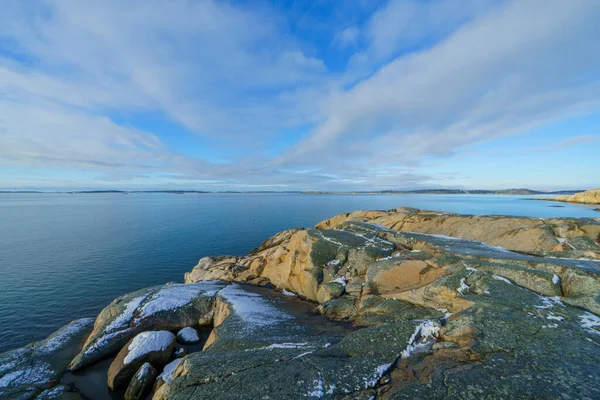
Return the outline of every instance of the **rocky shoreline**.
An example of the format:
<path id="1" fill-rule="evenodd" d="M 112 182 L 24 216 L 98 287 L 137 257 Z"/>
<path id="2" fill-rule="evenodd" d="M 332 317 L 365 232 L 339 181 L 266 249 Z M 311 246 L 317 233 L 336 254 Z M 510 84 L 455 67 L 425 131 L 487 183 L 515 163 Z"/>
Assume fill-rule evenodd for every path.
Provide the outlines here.
<path id="1" fill-rule="evenodd" d="M 185 283 L 146 288 L 117 298 L 95 318 L 74 321 L 42 341 L 0 355 L 0 399 L 96 399 L 100 398 L 155 399 L 322 399 L 359 399 L 600 398 L 600 390 L 594 378 L 600 371 L 600 219 L 533 218 L 461 215 L 403 208 L 386 211 L 359 211 L 330 218 L 311 229 L 291 229 L 273 236 L 244 257 L 205 257 L 185 277 Z"/>
<path id="2" fill-rule="evenodd" d="M 571 195 L 563 195 L 554 197 L 546 198 L 537 198 L 537 200 L 547 200 L 565 202 L 583 204 L 589 204 L 593 205 L 600 204 L 600 189 L 592 189 Z"/>

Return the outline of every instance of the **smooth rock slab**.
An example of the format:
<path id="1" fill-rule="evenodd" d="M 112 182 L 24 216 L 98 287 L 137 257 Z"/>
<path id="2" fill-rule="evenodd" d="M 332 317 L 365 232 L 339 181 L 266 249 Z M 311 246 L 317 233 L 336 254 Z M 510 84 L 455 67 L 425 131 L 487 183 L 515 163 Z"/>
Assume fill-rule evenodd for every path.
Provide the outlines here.
<path id="1" fill-rule="evenodd" d="M 138 370 L 132 379 L 125 393 L 124 400 L 142 400 L 149 394 L 152 388 L 158 374 L 156 370 L 150 363 L 145 362 Z"/>
<path id="2" fill-rule="evenodd" d="M 108 385 L 111 390 L 117 390 L 127 386 L 130 380 L 142 365 L 149 362 L 151 364 L 159 368 L 168 363 L 171 358 L 175 345 L 175 335 L 167 331 L 153 331 L 149 332 L 143 332 L 137 335 L 124 346 L 110 366 L 108 372 Z"/>
<path id="3" fill-rule="evenodd" d="M 44 398 L 53 398 L 61 389 L 52 390 L 60 377 L 67 369 L 70 361 L 80 350 L 85 339 L 93 327 L 93 320 L 88 318 L 73 321 L 44 340 L 30 344 L 24 347 L 7 352 L 0 355 L 0 398 L 15 399 L 32 399 L 44 391 Z"/>
<path id="4" fill-rule="evenodd" d="M 220 300 L 227 306 L 229 313 L 213 330 L 215 339 L 211 346 L 201 352 L 191 354 L 180 360 L 169 370 L 164 384 L 155 394 L 155 399 L 178 399 L 201 398 L 238 399 L 261 398 L 267 395 L 274 399 L 289 399 L 331 397 L 375 386 L 388 367 L 399 358 L 419 322 L 407 322 L 353 332 L 342 338 L 339 333 L 328 333 L 321 324 L 312 325 L 298 322 L 296 315 L 291 314 L 282 308 L 280 300 L 250 292 L 240 285 L 232 284 L 218 294 Z"/>

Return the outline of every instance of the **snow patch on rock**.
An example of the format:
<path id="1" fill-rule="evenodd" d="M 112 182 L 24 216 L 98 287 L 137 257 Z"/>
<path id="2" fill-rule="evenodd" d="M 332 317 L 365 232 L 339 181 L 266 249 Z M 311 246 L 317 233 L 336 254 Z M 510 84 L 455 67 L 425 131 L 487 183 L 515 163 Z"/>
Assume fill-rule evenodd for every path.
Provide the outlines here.
<path id="1" fill-rule="evenodd" d="M 0 378 L 0 388 L 5 388 L 29 385 L 39 385 L 44 384 L 52 380 L 54 373 L 49 364 L 41 361 L 27 367 L 15 370 L 6 374 Z"/>
<path id="2" fill-rule="evenodd" d="M 172 344 L 175 339 L 175 335 L 168 331 L 151 331 L 149 332 L 143 332 L 135 336 L 134 338 L 128 347 L 128 353 L 124 359 L 124 364 L 128 364 L 138 359 L 151 352 L 159 352 L 164 351 Z"/>
<path id="3" fill-rule="evenodd" d="M 589 312 L 585 312 L 579 317 L 581 325 L 584 329 L 591 333 L 600 335 L 600 332 L 596 328 L 600 327 L 600 318 L 596 315 Z"/>
<path id="4" fill-rule="evenodd" d="M 345 276 L 341 276 L 331 281 L 333 283 L 338 283 L 344 286 L 348 285 L 347 284 L 347 278 Z"/>
<path id="5" fill-rule="evenodd" d="M 508 284 L 511 284 L 512 286 L 512 282 L 506 278 L 498 275 L 493 274 L 495 275 L 492 275 L 492 278 L 496 280 L 502 281 Z"/>
<path id="6" fill-rule="evenodd" d="M 111 333 L 124 327 L 130 323 L 133 318 L 135 312 L 141 305 L 146 298 L 146 296 L 142 296 L 131 299 L 126 305 L 125 308 L 121 314 L 120 314 L 104 329 L 104 333 L 107 334 Z"/>
<path id="7" fill-rule="evenodd" d="M 177 334 L 177 338 L 181 343 L 186 344 L 192 344 L 197 343 L 201 340 L 200 339 L 196 330 L 196 329 L 189 327 L 188 327 L 181 329 Z"/>
<path id="8" fill-rule="evenodd" d="M 391 363 L 387 363 L 389 364 L 384 364 L 377 367 L 376 368 L 374 372 L 370 377 L 364 378 L 364 389 L 368 389 L 376 386 L 379 381 L 384 374 L 389 370 L 392 365 Z"/>
<path id="9" fill-rule="evenodd" d="M 223 286 L 210 281 L 190 284 L 175 284 L 167 285 L 151 295 L 148 301 L 142 306 L 139 319 L 142 319 L 163 311 L 170 311 L 187 305 L 198 296 L 202 295 L 210 297 L 214 296 Z"/>
<path id="10" fill-rule="evenodd" d="M 151 365 L 151 364 L 147 362 L 142 365 L 142 366 L 137 372 L 135 376 L 136 381 L 137 380 L 141 380 L 143 377 L 148 375 L 150 371 Z"/>
<path id="11" fill-rule="evenodd" d="M 165 366 L 162 372 L 158 377 L 157 380 L 162 379 L 165 383 L 169 382 L 173 379 L 173 375 L 175 370 L 179 364 L 183 359 L 176 359 Z"/>
<path id="12" fill-rule="evenodd" d="M 404 359 L 414 353 L 426 350 L 432 344 L 439 333 L 440 328 L 431 321 L 430 320 L 426 320 L 416 327 L 415 331 L 409 340 L 407 348 L 402 351 L 401 358 Z"/>
<path id="13" fill-rule="evenodd" d="M 259 294 L 251 293 L 241 288 L 241 286 L 236 284 L 230 284 L 221 290 L 219 293 L 225 300 L 231 304 L 235 313 L 247 324 L 249 328 L 264 327 L 280 323 L 285 320 L 293 319 L 294 317 L 280 310 L 274 306 L 266 299 Z"/>
<path id="14" fill-rule="evenodd" d="M 305 343 L 278 343 L 254 349 L 247 349 L 246 351 L 264 350 L 283 349 L 289 349 L 306 348 L 308 344 L 309 343 L 303 342 Z"/>
<path id="15" fill-rule="evenodd" d="M 76 320 L 62 328 L 53 334 L 47 339 L 45 340 L 43 345 L 38 348 L 38 351 L 49 353 L 54 351 L 61 347 L 67 340 L 81 332 L 85 328 L 93 324 L 94 319 L 90 318 L 85 318 Z"/>
<path id="16" fill-rule="evenodd" d="M 542 296 L 540 295 L 539 297 L 544 305 L 538 306 L 534 306 L 535 308 L 542 309 L 547 309 L 556 306 L 560 306 L 565 307 L 561 300 L 559 296 L 550 297 L 546 296 Z"/>
<path id="17" fill-rule="evenodd" d="M 471 288 L 466 284 L 465 279 L 466 278 L 462 278 L 460 281 L 460 285 L 457 289 L 457 290 L 461 295 L 465 293 L 464 292 L 465 290 L 469 290 Z"/>
<path id="18" fill-rule="evenodd" d="M 318 379 L 314 380 L 313 383 L 313 387 L 311 391 L 306 394 L 306 397 L 321 398 L 325 395 L 324 388 L 323 380 L 322 376 L 320 372 L 318 372 Z"/>

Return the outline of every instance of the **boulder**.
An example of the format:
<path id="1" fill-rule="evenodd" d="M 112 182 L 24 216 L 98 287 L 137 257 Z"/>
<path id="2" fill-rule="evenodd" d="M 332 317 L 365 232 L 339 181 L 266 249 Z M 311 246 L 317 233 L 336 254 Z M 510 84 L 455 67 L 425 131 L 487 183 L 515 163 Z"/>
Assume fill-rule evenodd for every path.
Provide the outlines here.
<path id="1" fill-rule="evenodd" d="M 175 335 L 168 331 L 151 331 L 140 333 L 128 342 L 118 354 L 111 364 L 108 371 L 108 387 L 114 391 L 126 387 L 136 372 L 144 363 L 149 363 L 158 368 L 160 368 L 168 363 L 172 356 L 175 345 Z"/>
<path id="2" fill-rule="evenodd" d="M 76 372 L 107 358 L 120 351 L 127 342 L 140 332 L 154 330 L 178 330 L 188 326 L 211 324 L 214 295 L 226 285 L 222 283 L 210 282 L 201 282 L 189 285 L 179 284 L 172 284 L 147 288 L 119 297 L 103 310 L 96 319 L 93 330 L 80 353 L 71 361 L 71 369 Z"/>
<path id="3" fill-rule="evenodd" d="M 178 332 L 176 337 L 178 342 L 182 344 L 188 344 L 186 345 L 196 344 L 200 342 L 201 340 L 196 329 L 191 327 L 187 327 L 182 329 Z"/>
<path id="4" fill-rule="evenodd" d="M 157 371 L 148 361 L 140 367 L 131 380 L 124 395 L 124 400 L 142 400 L 146 398 L 151 391 L 157 376 Z"/>

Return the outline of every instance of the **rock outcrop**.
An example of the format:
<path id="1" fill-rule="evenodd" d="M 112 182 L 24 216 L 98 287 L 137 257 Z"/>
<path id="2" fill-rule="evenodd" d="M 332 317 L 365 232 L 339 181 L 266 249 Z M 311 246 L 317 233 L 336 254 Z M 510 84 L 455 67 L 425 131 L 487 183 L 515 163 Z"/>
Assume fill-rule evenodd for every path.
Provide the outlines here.
<path id="1" fill-rule="evenodd" d="M 477 261 L 482 268 L 546 295 L 567 295 L 566 301 L 599 312 L 600 306 L 593 293 L 597 288 L 595 270 L 597 263 L 585 260 L 577 261 L 572 259 L 586 257 L 591 260 L 600 258 L 600 246 L 597 242 L 600 234 L 599 220 L 537 219 L 497 217 L 480 217 L 444 214 L 440 215 L 407 209 L 399 209 L 392 212 L 357 212 L 335 217 L 317 225 L 317 229 L 285 231 L 273 237 L 246 257 L 205 257 L 185 278 L 187 283 L 211 279 L 273 285 L 279 289 L 295 293 L 306 299 L 323 303 L 348 295 L 358 298 L 364 294 L 376 294 L 390 296 L 394 293 L 422 306 L 435 305 L 420 300 L 424 295 L 420 290 L 432 290 L 431 285 L 448 275 L 448 265 L 456 265 L 466 258 Z M 462 301 L 455 295 L 448 295 L 447 306 L 451 309 L 461 306 Z M 473 241 L 474 233 L 482 230 L 492 245 Z M 552 282 L 555 274 L 565 275 L 560 286 Z M 513 250 L 527 248 L 519 252 L 512 252 L 503 247 L 499 248 L 498 243 L 504 244 Z M 408 231 L 396 231 L 394 227 L 407 227 Z M 517 237 L 525 243 L 514 243 Z M 456 237 L 439 236 L 450 233 Z"/>
<path id="2" fill-rule="evenodd" d="M 389 211 L 362 211 L 338 216 L 318 224 L 315 229 L 292 229 L 273 236 L 245 257 L 204 257 L 185 278 L 186 282 L 144 289 L 118 298 L 100 313 L 90 334 L 91 322 L 78 334 L 53 375 L 35 382 L 14 377 L 27 376 L 18 360 L 24 349 L 0 355 L 0 393 L 8 393 L 8 398 L 50 396 L 53 391 L 64 397 L 76 396 L 78 388 L 60 379 L 69 361 L 77 373 L 115 356 L 108 377 L 121 373 L 127 364 L 131 366 L 115 388 L 128 386 L 131 399 L 153 386 L 153 399 L 237 399 L 260 398 L 292 399 L 517 398 L 600 398 L 600 390 L 593 377 L 600 373 L 600 219 L 539 219 L 443 214 L 403 208 Z M 144 356 L 151 352 L 137 352 L 134 341 L 159 334 L 170 337 L 166 346 L 160 339 L 159 359 Z M 175 332 L 180 343 L 196 342 L 189 333 L 202 326 L 211 331 L 203 345 L 193 345 L 174 355 Z M 42 357 L 56 358 L 62 350 L 56 350 Z M 135 363 L 125 360 L 136 352 Z M 38 349 L 27 354 L 43 354 Z"/>
<path id="3" fill-rule="evenodd" d="M 57 331 L 46 339 L 0 355 L 0 399 L 13 399 L 56 398 L 64 392 L 64 387 L 55 387 L 61 377 L 66 371 L 72 358 L 79 352 L 84 341 L 91 331 L 93 326 L 93 319 L 80 319 L 73 322 Z"/>
<path id="4" fill-rule="evenodd" d="M 200 342 L 201 340 L 196 329 L 195 329 L 191 327 L 187 327 L 180 330 L 177 334 L 177 341 L 182 344 L 196 344 Z"/>
<path id="5" fill-rule="evenodd" d="M 582 192 L 571 195 L 566 195 L 549 198 L 538 198 L 541 200 L 551 200 L 556 201 L 576 203 L 585 204 L 600 204 L 600 188 L 592 189 Z"/>

